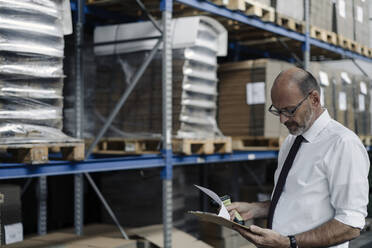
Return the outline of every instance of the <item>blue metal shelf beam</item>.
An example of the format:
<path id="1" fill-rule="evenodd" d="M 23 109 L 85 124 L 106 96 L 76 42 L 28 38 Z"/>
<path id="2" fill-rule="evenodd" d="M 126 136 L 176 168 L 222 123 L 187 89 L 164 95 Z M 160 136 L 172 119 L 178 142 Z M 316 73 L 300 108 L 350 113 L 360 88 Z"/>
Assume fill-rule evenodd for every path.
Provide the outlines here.
<path id="1" fill-rule="evenodd" d="M 9 179 L 33 177 L 63 175 L 70 174 L 111 171 L 120 170 L 139 169 L 161 167 L 165 166 L 164 156 L 160 155 L 148 155 L 98 159 L 90 159 L 86 161 L 78 162 L 64 162 L 52 161 L 47 164 L 34 165 L 18 164 L 0 164 L 0 179 Z M 263 159 L 275 159 L 277 156 L 277 151 L 259 151 L 257 152 L 238 152 L 231 154 L 217 154 L 201 156 L 194 155 L 190 156 L 173 156 L 172 161 L 175 166 L 193 164 L 228 162 L 232 162 Z"/>
<path id="2" fill-rule="evenodd" d="M 175 1 L 195 8 L 204 11 L 208 12 L 247 24 L 254 27 L 270 32 L 293 39 L 301 42 L 305 42 L 305 35 L 300 33 L 295 32 L 276 25 L 271 23 L 264 22 L 257 18 L 244 15 L 244 13 L 239 12 L 230 10 L 224 7 L 218 6 L 210 2 L 198 0 L 175 0 Z M 372 62 L 372 59 L 366 57 L 356 53 L 346 50 L 342 48 L 310 37 L 309 41 L 311 45 L 342 55 L 346 57 L 363 60 L 368 62 Z"/>

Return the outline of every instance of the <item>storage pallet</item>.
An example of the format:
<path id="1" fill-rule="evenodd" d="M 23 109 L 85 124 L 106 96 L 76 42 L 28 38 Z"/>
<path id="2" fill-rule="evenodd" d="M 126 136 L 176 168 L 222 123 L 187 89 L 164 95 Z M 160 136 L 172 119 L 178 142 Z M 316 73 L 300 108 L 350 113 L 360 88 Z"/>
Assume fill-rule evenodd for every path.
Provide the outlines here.
<path id="1" fill-rule="evenodd" d="M 260 137 L 250 136 L 246 136 L 244 137 L 232 137 L 232 146 L 233 150 L 242 151 L 250 151 L 269 150 L 279 150 L 280 147 L 284 140 L 284 137 Z"/>
<path id="2" fill-rule="evenodd" d="M 203 154 L 226 153 L 232 153 L 232 144 L 231 137 L 215 137 L 217 138 L 195 139 L 188 138 L 178 139 L 173 139 L 172 147 L 174 153 L 180 153 L 188 155 L 195 154 Z"/>
<path id="3" fill-rule="evenodd" d="M 136 139 L 126 138 L 105 138 L 100 140 L 93 152 L 97 154 L 101 154 L 124 155 L 128 155 L 132 154 L 136 155 L 143 154 L 152 154 L 159 153 L 161 148 L 161 139 L 146 138 L 142 139 L 134 138 Z"/>
<path id="4" fill-rule="evenodd" d="M 305 33 L 305 27 L 304 22 L 296 20 L 287 16 L 277 13 L 276 14 L 276 23 L 277 25 L 293 31 L 301 33 Z"/>
<path id="5" fill-rule="evenodd" d="M 274 22 L 275 18 L 275 12 L 274 8 L 262 4 L 258 1 L 250 0 L 230 0 L 228 4 L 227 3 L 227 8 L 240 11 L 244 13 L 248 16 L 255 16 L 266 22 Z"/>
<path id="6" fill-rule="evenodd" d="M 122 138 L 107 138 L 101 140 L 96 147 L 93 152 L 97 154 L 127 155 L 154 154 L 160 153 L 162 147 L 162 143 L 161 139 L 151 138 L 140 138 L 136 139 Z M 172 148 L 174 153 L 180 153 L 188 155 L 195 154 L 231 153 L 232 151 L 231 138 L 227 137 L 220 137 L 216 138 L 197 139 L 185 138 L 172 138 Z"/>
<path id="7" fill-rule="evenodd" d="M 336 33 L 325 30 L 315 26 L 311 26 L 310 29 L 310 37 L 326 42 L 331 44 L 336 45 L 338 44 L 337 35 Z"/>
<path id="8" fill-rule="evenodd" d="M 85 147 L 84 143 L 80 142 L 65 142 L 61 143 L 55 142 L 48 143 L 28 143 L 6 144 L 0 144 L 0 149 L 2 152 L 3 157 L 2 161 L 5 162 L 15 163 L 36 164 L 49 163 L 50 153 L 60 151 L 62 155 L 61 160 L 70 161 L 79 161 L 84 160 L 84 151 Z"/>

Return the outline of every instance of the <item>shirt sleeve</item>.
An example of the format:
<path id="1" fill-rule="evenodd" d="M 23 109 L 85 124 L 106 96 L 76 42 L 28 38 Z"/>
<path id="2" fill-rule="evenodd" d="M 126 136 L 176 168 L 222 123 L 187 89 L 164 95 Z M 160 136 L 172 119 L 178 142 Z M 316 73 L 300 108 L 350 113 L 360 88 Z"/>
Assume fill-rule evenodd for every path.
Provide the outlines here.
<path id="1" fill-rule="evenodd" d="M 336 143 L 333 149 L 330 149 L 328 158 L 325 164 L 327 171 L 328 182 L 329 182 L 331 204 L 335 210 L 335 219 L 345 224 L 353 227 L 362 229 L 365 224 L 365 218 L 367 215 L 367 208 L 369 193 L 369 189 L 368 176 L 370 164 L 368 155 L 364 147 L 357 137 L 341 138 Z"/>

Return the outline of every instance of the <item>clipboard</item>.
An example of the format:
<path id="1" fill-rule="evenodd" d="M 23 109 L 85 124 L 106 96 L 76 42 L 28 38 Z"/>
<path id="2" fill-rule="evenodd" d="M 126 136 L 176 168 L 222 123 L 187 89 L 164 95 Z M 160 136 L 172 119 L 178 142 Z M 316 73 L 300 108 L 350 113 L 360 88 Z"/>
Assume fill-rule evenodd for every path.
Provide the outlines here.
<path id="1" fill-rule="evenodd" d="M 235 230 L 234 227 L 239 227 L 245 229 L 246 231 L 250 231 L 250 227 L 248 226 L 242 225 L 232 221 L 219 216 L 213 213 L 204 212 L 198 211 L 188 211 L 188 213 L 198 217 L 201 221 L 209 222 L 229 228 Z"/>

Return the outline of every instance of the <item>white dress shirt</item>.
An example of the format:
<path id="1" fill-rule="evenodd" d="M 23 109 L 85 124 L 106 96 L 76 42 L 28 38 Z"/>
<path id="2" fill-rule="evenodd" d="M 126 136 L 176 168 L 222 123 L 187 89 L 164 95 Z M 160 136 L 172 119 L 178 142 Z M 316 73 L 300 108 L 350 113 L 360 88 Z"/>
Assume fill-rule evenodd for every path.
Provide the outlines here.
<path id="1" fill-rule="evenodd" d="M 368 196 L 369 192 L 368 175 L 370 163 L 367 152 L 360 140 L 353 132 L 331 118 L 326 109 L 307 131 L 302 135 L 306 140 L 302 143 L 287 177 L 284 188 L 276 207 L 273 220 L 273 229 L 283 235 L 293 235 L 313 229 L 334 218 L 344 224 L 362 229 L 364 226 L 367 213 Z M 278 167 L 276 171 L 274 180 L 276 185 L 282 167 L 296 136 L 289 135 L 284 142 L 280 150 L 278 160 Z M 334 247 L 341 248 L 348 248 L 348 242 Z"/>

